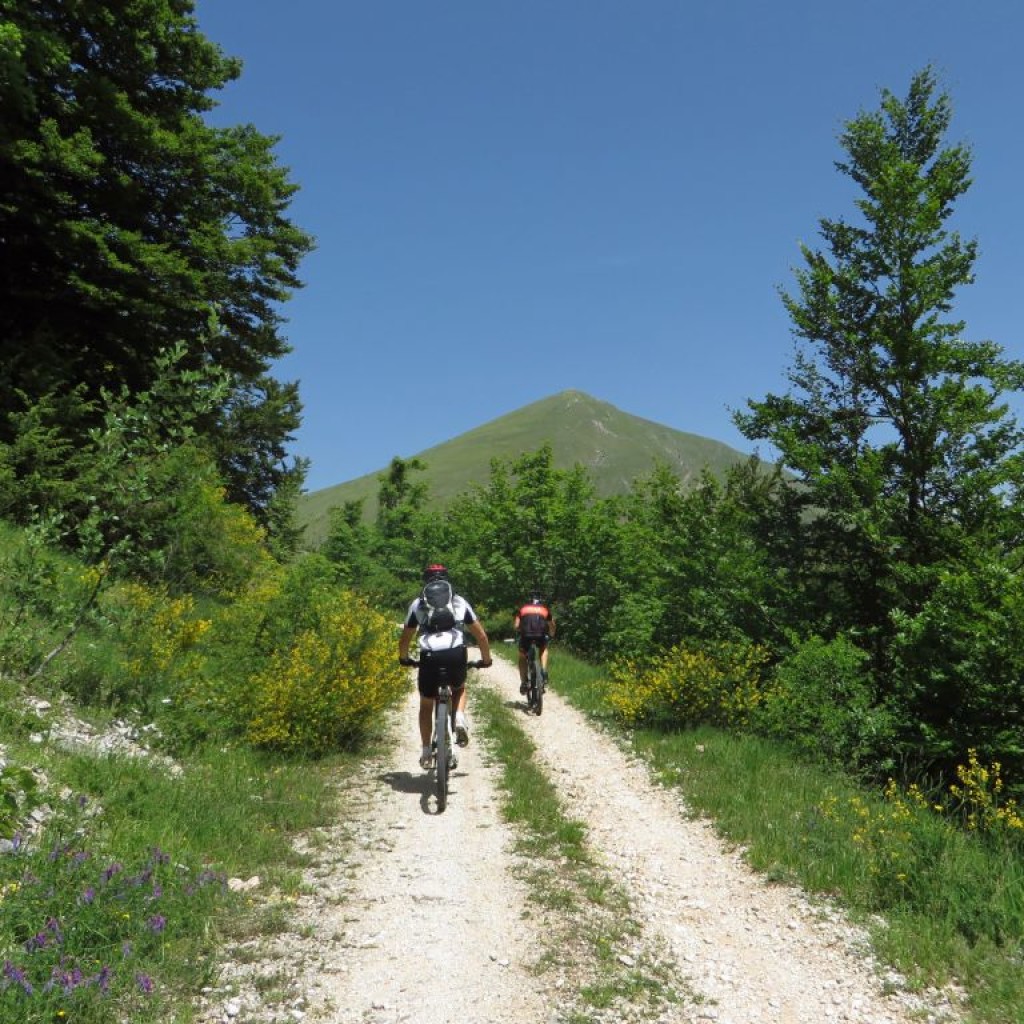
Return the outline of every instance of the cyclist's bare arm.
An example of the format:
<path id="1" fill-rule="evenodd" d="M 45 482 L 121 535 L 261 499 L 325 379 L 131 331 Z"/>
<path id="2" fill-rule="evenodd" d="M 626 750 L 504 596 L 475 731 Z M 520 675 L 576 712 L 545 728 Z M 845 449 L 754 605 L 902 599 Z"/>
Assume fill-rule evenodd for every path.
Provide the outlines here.
<path id="1" fill-rule="evenodd" d="M 399 660 L 409 658 L 409 651 L 412 640 L 417 631 L 415 627 L 405 627 L 399 637 L 398 648 Z"/>
<path id="2" fill-rule="evenodd" d="M 489 639 L 484 628 L 478 619 L 468 625 L 469 630 L 477 641 L 481 655 L 481 660 L 488 662 L 492 661 L 490 650 Z"/>

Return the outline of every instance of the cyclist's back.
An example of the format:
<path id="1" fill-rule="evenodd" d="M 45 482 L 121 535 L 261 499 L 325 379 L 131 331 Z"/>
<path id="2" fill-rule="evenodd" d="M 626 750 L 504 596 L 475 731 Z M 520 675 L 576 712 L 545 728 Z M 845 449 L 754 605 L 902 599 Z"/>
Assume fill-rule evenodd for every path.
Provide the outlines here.
<path id="1" fill-rule="evenodd" d="M 527 667 L 526 654 L 532 644 L 536 644 L 540 653 L 541 667 L 546 679 L 547 674 L 548 645 L 555 632 L 555 622 L 550 611 L 539 594 L 535 593 L 515 613 L 513 624 L 517 637 L 520 680 L 520 693 L 526 693 Z"/>

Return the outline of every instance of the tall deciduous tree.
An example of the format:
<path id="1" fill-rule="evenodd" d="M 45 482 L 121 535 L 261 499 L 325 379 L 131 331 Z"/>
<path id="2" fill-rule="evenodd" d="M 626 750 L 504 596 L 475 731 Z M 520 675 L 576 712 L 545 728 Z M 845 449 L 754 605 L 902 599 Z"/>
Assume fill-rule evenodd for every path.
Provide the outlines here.
<path id="1" fill-rule="evenodd" d="M 956 290 L 972 282 L 976 247 L 948 226 L 955 202 L 970 186 L 970 153 L 966 147 L 943 142 L 951 121 L 951 105 L 929 67 L 914 76 L 905 99 L 883 90 L 880 108 L 849 120 L 840 140 L 847 157 L 836 166 L 860 188 L 858 223 L 825 219 L 819 224 L 826 251 L 803 247 L 804 268 L 796 272 L 798 291 L 782 296 L 801 345 L 789 374 L 791 391 L 749 403 L 749 411 L 735 418 L 748 438 L 770 440 L 806 486 L 806 504 L 814 508 L 819 562 L 831 570 L 829 603 L 845 603 L 845 624 L 883 634 L 894 610 L 916 610 L 928 598 L 939 570 L 967 547 L 1005 545 L 1018 534 L 1010 497 L 1020 488 L 1022 434 L 1005 405 L 1005 393 L 1024 386 L 1024 365 L 1005 358 L 998 344 L 964 340 L 964 324 L 950 315 Z"/>
<path id="2" fill-rule="evenodd" d="M 0 295 L 0 443 L 14 434 L 10 419 L 46 394 L 84 384 L 86 399 L 107 390 L 145 391 L 155 377 L 158 354 L 184 341 L 191 367 L 216 366 L 235 384 L 221 409 L 212 411 L 204 427 L 211 436 L 226 422 L 234 444 L 222 440 L 216 451 L 233 492 L 259 512 L 268 509 L 268 491 L 297 470 L 278 457 L 300 414 L 296 393 L 268 378 L 272 362 L 288 351 L 278 306 L 300 284 L 296 271 L 312 240 L 285 216 L 296 189 L 273 155 L 274 140 L 247 126 L 215 128 L 203 119 L 215 104 L 211 94 L 239 76 L 241 66 L 198 32 L 193 0 L 141 0 L 113 5 L 94 0 L 0 0 Z M 254 445 L 246 433 L 246 418 L 255 425 Z M 251 413 L 260 405 L 272 407 L 266 416 Z"/>

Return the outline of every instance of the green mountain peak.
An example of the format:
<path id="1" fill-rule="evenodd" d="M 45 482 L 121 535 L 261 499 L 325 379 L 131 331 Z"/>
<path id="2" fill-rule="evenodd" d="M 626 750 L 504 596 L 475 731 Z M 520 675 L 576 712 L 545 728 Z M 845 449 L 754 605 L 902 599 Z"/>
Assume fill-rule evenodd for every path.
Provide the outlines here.
<path id="1" fill-rule="evenodd" d="M 674 429 L 625 412 L 580 390 L 566 389 L 491 420 L 452 439 L 404 458 L 418 457 L 428 467 L 422 477 L 429 485 L 431 498 L 444 503 L 475 484 L 487 485 L 492 458 L 511 459 L 550 442 L 556 467 L 569 468 L 578 463 L 588 470 L 600 495 L 626 492 L 637 478 L 648 474 L 658 462 L 667 464 L 685 483 L 695 480 L 706 466 L 717 475 L 749 457 L 724 443 Z M 306 541 L 315 545 L 326 537 L 329 509 L 362 498 L 368 515 L 374 515 L 380 474 L 386 471 L 386 465 L 376 472 L 301 496 L 299 504 L 299 522 L 306 526 Z"/>

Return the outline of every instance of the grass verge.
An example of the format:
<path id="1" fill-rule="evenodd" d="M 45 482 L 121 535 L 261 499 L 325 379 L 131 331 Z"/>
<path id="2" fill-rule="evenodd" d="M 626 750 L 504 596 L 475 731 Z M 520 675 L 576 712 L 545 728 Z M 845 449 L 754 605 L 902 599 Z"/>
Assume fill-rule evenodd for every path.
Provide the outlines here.
<path id="1" fill-rule="evenodd" d="M 673 733 L 645 730 L 623 735 L 650 764 L 662 782 L 678 789 L 693 812 L 712 821 L 722 837 L 741 847 L 751 866 L 768 877 L 829 898 L 870 928 L 876 955 L 903 975 L 913 988 L 963 992 L 967 1017 L 976 1024 L 1021 1024 L 1024 999 L 1024 861 L 1019 845 L 1000 835 L 967 831 L 935 813 L 923 796 L 867 790 L 841 774 L 802 763 L 776 743 L 704 728 Z M 554 689 L 599 723 L 616 728 L 602 701 L 603 673 L 559 650 L 552 658 L 551 676 Z"/>
<path id="2" fill-rule="evenodd" d="M 666 963 L 644 945 L 642 930 L 625 893 L 589 853 L 585 825 L 566 816 L 555 788 L 536 761 L 535 746 L 499 695 L 482 685 L 474 688 L 474 709 L 489 750 L 499 764 L 504 816 L 515 827 L 522 874 L 534 910 L 544 926 L 537 930 L 547 936 L 547 948 L 536 964 L 538 972 L 557 971 L 570 983 L 564 997 L 569 1006 L 567 1019 L 574 1024 L 585 1024 L 614 1013 L 616 1020 L 642 1020 L 659 1015 L 667 1003 L 678 1002 L 680 987 Z"/>
<path id="3" fill-rule="evenodd" d="M 194 999 L 215 972 L 218 948 L 225 941 L 264 932 L 274 924 L 266 917 L 267 893 L 282 906 L 299 891 L 303 859 L 293 850 L 293 835 L 329 821 L 337 799 L 326 783 L 328 767 L 272 761 L 241 748 L 203 751 L 173 775 L 159 760 L 69 753 L 53 745 L 33 741 L 16 728 L 1 753 L 9 762 L 30 766 L 41 787 L 36 801 L 46 800 L 47 809 L 36 808 L 43 823 L 31 833 L 15 833 L 0 858 L 0 1019 L 33 1024 L 105 1024 L 113 1020 L 183 1024 L 192 1019 Z M 249 878 L 260 875 L 259 906 L 250 892 L 234 892 L 227 884 L 231 877 Z M 4 716 L 9 724 L 20 716 L 7 691 Z"/>

